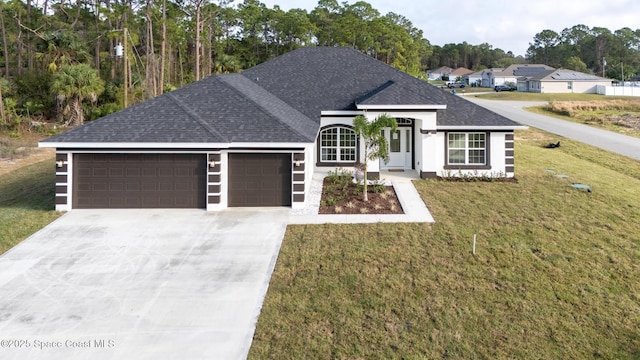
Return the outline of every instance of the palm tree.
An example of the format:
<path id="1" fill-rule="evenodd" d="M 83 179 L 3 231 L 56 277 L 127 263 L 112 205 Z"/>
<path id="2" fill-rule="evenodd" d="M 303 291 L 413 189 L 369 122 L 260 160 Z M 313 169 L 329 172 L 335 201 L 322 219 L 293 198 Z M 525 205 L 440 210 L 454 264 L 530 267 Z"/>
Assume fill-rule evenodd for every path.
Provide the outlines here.
<path id="1" fill-rule="evenodd" d="M 396 131 L 397 127 L 397 122 L 395 118 L 390 117 L 386 114 L 382 114 L 372 121 L 368 121 L 363 115 L 358 115 L 354 120 L 354 130 L 356 134 L 362 137 L 364 143 L 363 179 L 364 184 L 363 201 L 368 201 L 367 188 L 367 161 L 374 161 L 381 158 L 387 164 L 389 157 L 388 142 L 382 131 L 385 128 L 391 128 L 392 133 Z"/>
<path id="2" fill-rule="evenodd" d="M 66 102 L 70 115 L 67 124 L 74 126 L 78 126 L 84 124 L 84 115 L 82 107 L 82 103 L 88 99 L 95 103 L 96 99 L 104 90 L 104 82 L 100 77 L 97 71 L 87 64 L 77 64 L 63 67 L 53 77 L 51 86 L 51 90 L 61 101 Z"/>

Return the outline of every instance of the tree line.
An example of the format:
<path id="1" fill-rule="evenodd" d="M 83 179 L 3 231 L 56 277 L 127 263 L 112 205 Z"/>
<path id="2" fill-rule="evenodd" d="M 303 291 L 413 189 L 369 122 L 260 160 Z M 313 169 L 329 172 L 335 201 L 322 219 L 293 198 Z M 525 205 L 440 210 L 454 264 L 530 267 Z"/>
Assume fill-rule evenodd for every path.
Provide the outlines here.
<path id="1" fill-rule="evenodd" d="M 579 71 L 619 80 L 629 80 L 640 72 L 640 29 L 633 30 L 627 27 L 622 28 L 613 32 L 607 28 L 597 27 L 590 28 L 584 25 L 577 25 L 567 28 L 558 33 L 552 30 L 544 30 L 534 36 L 534 38 L 527 51 L 526 58 L 533 63 L 541 63 L 560 68 L 560 67 Z"/>
<path id="2" fill-rule="evenodd" d="M 258 0 L 194 0 L 8 0 L 0 0 L 0 40 L 3 44 L 0 53 L 0 108 L 2 127 L 12 129 L 26 124 L 55 123 L 77 125 L 214 74 L 237 72 L 303 46 L 349 46 L 412 75 L 424 78 L 427 70 L 441 66 L 462 67 L 478 70 L 489 67 L 503 67 L 512 63 L 542 62 L 552 66 L 577 67 L 586 71 L 599 71 L 597 60 L 606 56 L 609 62 L 626 61 L 630 70 L 638 56 L 638 32 L 619 30 L 612 34 L 604 29 L 583 29 L 554 36 L 548 29 L 536 35 L 525 59 L 486 44 L 472 45 L 466 43 L 437 46 L 430 44 L 422 30 L 416 28 L 407 17 L 394 13 L 382 14 L 366 1 L 340 3 L 336 0 L 320 0 L 314 10 L 270 8 Z M 607 75 L 616 75 L 615 70 L 608 66 Z"/>

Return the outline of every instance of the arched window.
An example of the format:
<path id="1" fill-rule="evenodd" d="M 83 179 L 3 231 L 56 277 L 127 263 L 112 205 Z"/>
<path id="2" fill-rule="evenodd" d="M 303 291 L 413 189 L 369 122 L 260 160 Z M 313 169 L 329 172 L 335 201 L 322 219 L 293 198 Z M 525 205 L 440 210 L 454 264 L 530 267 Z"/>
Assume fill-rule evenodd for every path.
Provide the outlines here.
<path id="1" fill-rule="evenodd" d="M 320 162 L 356 162 L 357 146 L 357 140 L 355 132 L 351 129 L 346 127 L 331 127 L 320 131 Z"/>

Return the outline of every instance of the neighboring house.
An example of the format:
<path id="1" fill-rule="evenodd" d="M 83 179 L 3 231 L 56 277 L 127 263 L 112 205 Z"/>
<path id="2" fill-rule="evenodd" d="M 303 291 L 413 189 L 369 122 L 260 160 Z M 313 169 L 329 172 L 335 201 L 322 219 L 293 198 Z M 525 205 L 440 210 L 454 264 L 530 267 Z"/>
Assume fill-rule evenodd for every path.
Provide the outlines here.
<path id="1" fill-rule="evenodd" d="M 465 76 L 469 74 L 473 73 L 473 71 L 463 67 L 459 67 L 451 72 L 449 75 L 450 79 L 450 81 L 455 81 L 459 78 L 464 82 L 468 85 L 469 83 L 465 81 Z"/>
<path id="2" fill-rule="evenodd" d="M 482 76 L 483 70 L 479 71 L 473 72 L 463 76 L 463 81 L 468 84 L 472 86 L 475 86 L 480 87 L 482 83 Z"/>
<path id="3" fill-rule="evenodd" d="M 496 69 L 487 74 L 487 79 L 488 87 L 493 87 L 499 85 L 514 85 L 518 84 L 518 79 L 522 77 L 530 77 L 544 73 L 555 69 L 549 66 L 541 64 L 513 64 L 502 70 Z M 526 91 L 519 88 L 517 89 L 520 91 Z"/>
<path id="4" fill-rule="evenodd" d="M 597 89 L 598 85 L 607 86 L 612 86 L 612 80 L 576 71 L 564 69 L 558 69 L 544 72 L 528 78 L 521 79 L 518 83 L 519 89 L 521 88 L 525 91 L 541 93 L 597 93 Z"/>
<path id="5" fill-rule="evenodd" d="M 428 80 L 436 81 L 439 80 L 443 80 L 443 76 L 445 77 L 449 77 L 449 76 L 453 70 L 452 68 L 445 66 L 432 70 L 427 72 L 428 78 Z"/>
<path id="6" fill-rule="evenodd" d="M 505 69 L 503 68 L 488 68 L 490 69 L 485 69 L 481 71 L 481 87 L 490 87 L 492 88 L 496 85 L 492 84 L 494 83 L 493 74 L 495 72 L 501 72 Z"/>
<path id="7" fill-rule="evenodd" d="M 370 119 L 386 114 L 397 119 L 399 126 L 396 132 L 384 131 L 390 143 L 388 164 L 377 160 L 368 162 L 369 175 L 376 178 L 381 171 L 396 170 L 414 172 L 423 178 L 451 175 L 514 177 L 514 130 L 524 128 L 515 122 L 349 48 L 305 47 L 278 57 L 237 74 L 214 75 L 39 142 L 41 147 L 56 148 L 56 210 L 67 210 L 85 208 L 203 208 L 217 210 L 230 207 L 279 206 L 303 207 L 308 199 L 312 175 L 318 169 L 350 168 L 363 161 L 363 144 L 353 131 L 352 121 L 358 114 Z"/>

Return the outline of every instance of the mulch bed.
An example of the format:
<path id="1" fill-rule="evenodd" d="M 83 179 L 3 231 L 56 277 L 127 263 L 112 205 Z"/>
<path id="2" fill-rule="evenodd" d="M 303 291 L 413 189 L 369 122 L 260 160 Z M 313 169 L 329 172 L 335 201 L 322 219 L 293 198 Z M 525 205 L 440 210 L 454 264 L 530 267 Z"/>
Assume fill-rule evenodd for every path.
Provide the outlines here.
<path id="1" fill-rule="evenodd" d="M 319 211 L 320 214 L 403 214 L 403 211 L 393 186 L 378 186 L 377 192 L 372 192 L 375 186 L 369 186 L 368 201 L 364 203 L 362 192 L 357 190 L 357 185 L 352 183 L 347 185 L 346 188 L 333 188 L 329 178 L 325 178 L 323 184 L 323 190 L 321 198 L 321 203 Z"/>

